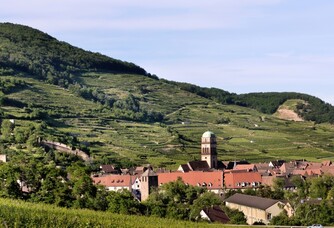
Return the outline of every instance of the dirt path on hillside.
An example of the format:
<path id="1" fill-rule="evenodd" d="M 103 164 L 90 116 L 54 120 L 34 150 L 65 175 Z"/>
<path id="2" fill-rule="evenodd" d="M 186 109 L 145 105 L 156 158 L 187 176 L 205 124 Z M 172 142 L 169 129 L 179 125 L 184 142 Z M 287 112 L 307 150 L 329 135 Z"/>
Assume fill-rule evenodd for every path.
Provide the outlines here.
<path id="1" fill-rule="evenodd" d="M 291 110 L 282 108 L 277 110 L 277 114 L 278 118 L 286 120 L 301 121 L 305 121 L 299 116 L 298 115 L 298 114 Z"/>

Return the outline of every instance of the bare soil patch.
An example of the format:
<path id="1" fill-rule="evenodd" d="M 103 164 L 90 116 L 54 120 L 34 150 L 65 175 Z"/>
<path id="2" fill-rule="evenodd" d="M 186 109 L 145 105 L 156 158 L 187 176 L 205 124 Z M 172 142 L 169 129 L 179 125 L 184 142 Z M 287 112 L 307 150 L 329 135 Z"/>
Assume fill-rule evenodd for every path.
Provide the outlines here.
<path id="1" fill-rule="evenodd" d="M 277 114 L 278 118 L 286 120 L 300 121 L 304 121 L 304 119 L 300 117 L 297 113 L 292 110 L 287 109 L 283 108 L 277 110 Z"/>

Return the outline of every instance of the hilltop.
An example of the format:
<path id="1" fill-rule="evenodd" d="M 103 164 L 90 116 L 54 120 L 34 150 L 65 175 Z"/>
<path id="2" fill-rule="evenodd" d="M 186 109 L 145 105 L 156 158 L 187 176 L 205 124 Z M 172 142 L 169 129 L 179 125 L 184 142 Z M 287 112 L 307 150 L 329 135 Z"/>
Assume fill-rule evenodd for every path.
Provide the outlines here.
<path id="1" fill-rule="evenodd" d="M 37 139 L 44 139 L 63 143 L 74 148 L 78 148 L 88 153 L 96 163 L 115 163 L 121 166 L 150 163 L 157 166 L 177 167 L 180 163 L 199 158 L 200 145 L 199 141 L 202 133 L 207 130 L 215 132 L 218 137 L 218 152 L 220 160 L 245 159 L 252 161 L 260 161 L 284 158 L 289 159 L 304 158 L 310 160 L 334 159 L 333 128 L 334 108 L 317 98 L 309 95 L 296 93 L 258 93 L 240 95 L 215 88 L 204 88 L 191 84 L 168 81 L 146 72 L 143 68 L 132 63 L 114 59 L 98 53 L 89 52 L 60 41 L 38 30 L 25 26 L 6 23 L 1 23 L 0 28 L 0 66 L 1 112 L 3 123 L 13 120 L 15 125 L 2 130 L 2 153 L 11 154 L 18 150 L 33 152 L 38 150 Z M 306 121 L 300 122 L 282 120 L 273 115 L 281 105 L 292 99 L 298 99 L 303 101 L 296 104 L 294 112 Z"/>

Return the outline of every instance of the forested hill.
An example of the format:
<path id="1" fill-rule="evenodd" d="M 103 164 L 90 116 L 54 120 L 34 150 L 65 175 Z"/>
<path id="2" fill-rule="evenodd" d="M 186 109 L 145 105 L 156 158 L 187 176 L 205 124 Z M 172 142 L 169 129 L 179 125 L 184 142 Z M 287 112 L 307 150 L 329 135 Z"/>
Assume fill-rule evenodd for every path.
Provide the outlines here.
<path id="1" fill-rule="evenodd" d="M 104 91 L 97 87 L 93 88 L 82 80 L 83 73 L 101 72 L 119 74 L 133 74 L 146 76 L 155 79 L 159 79 L 157 76 L 149 74 L 142 68 L 132 63 L 117 60 L 98 53 L 89 52 L 71 45 L 65 42 L 61 42 L 45 33 L 27 26 L 19 25 L 8 23 L 0 23 L 0 75 L 12 75 L 25 74 L 53 85 L 58 85 L 64 88 L 68 88 L 74 93 L 86 99 L 97 101 L 112 107 L 115 99 Z M 174 82 L 166 80 L 160 79 L 161 84 L 167 84 L 207 99 L 213 100 L 222 104 L 228 104 L 251 108 L 266 114 L 271 114 L 275 113 L 279 106 L 289 99 L 300 99 L 306 102 L 298 104 L 295 111 L 304 119 L 320 123 L 327 122 L 334 123 L 334 107 L 313 96 L 305 94 L 291 92 L 281 93 L 252 93 L 239 95 L 216 88 L 205 88 L 187 83 Z M 147 93 L 146 85 L 141 85 L 141 92 Z"/>
<path id="2" fill-rule="evenodd" d="M 146 71 L 135 64 L 118 60 L 96 53 L 88 52 L 70 45 L 64 42 L 61 42 L 50 36 L 38 30 L 26 26 L 7 23 L 0 23 L 0 66 L 7 75 L 11 70 L 25 72 L 40 79 L 45 80 L 50 83 L 59 85 L 65 87 L 76 80 L 76 74 L 88 71 L 102 71 L 118 73 L 129 73 L 146 75 Z"/>
<path id="3" fill-rule="evenodd" d="M 240 94 L 240 95 L 216 88 L 205 88 L 191 84 L 169 81 L 169 82 L 182 89 L 206 98 L 211 99 L 223 104 L 237 105 L 254 109 L 266 114 L 272 114 L 276 112 L 280 105 L 281 105 L 288 100 L 293 99 L 299 99 L 306 102 L 299 102 L 296 108 L 295 106 L 295 110 L 304 120 L 314 121 L 317 123 L 323 123 L 325 122 L 334 123 L 334 108 L 331 104 L 327 103 L 316 97 L 307 94 L 292 92 L 270 92 L 254 93 Z"/>

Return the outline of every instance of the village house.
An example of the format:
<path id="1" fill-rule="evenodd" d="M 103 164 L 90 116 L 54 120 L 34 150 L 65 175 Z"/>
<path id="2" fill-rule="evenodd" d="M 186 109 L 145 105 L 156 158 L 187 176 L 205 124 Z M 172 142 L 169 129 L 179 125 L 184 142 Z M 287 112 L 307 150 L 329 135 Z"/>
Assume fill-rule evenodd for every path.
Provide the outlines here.
<path id="1" fill-rule="evenodd" d="M 206 220 L 213 223 L 221 223 L 225 224 L 229 222 L 230 220 L 229 218 L 222 209 L 218 206 L 212 206 L 201 210 L 200 213 L 200 215 L 201 219 Z"/>
<path id="2" fill-rule="evenodd" d="M 250 164 L 248 161 L 242 160 L 244 161 L 225 161 L 223 162 L 225 167 L 225 170 L 233 170 L 237 165 L 241 165 L 241 164 L 245 165 Z"/>
<path id="3" fill-rule="evenodd" d="M 137 199 L 142 201 L 146 200 L 154 187 L 158 187 L 158 177 L 156 173 L 151 169 L 147 169 L 143 174 L 137 176 L 133 176 L 129 174 L 121 175 L 114 175 L 114 174 L 98 176 L 93 176 L 92 179 L 95 184 L 101 185 L 105 187 L 109 191 L 120 191 L 127 190 L 133 193 L 133 194 Z"/>
<path id="4" fill-rule="evenodd" d="M 210 191 L 219 194 L 223 192 L 223 171 L 216 170 L 216 171 L 207 172 L 197 171 L 190 171 L 185 173 L 181 172 L 162 173 L 158 174 L 159 186 L 167 183 L 175 181 L 180 177 L 185 184 L 195 186 L 207 188 Z"/>
<path id="5" fill-rule="evenodd" d="M 98 184 L 103 186 L 109 191 L 121 191 L 125 189 L 131 192 L 132 190 L 132 176 L 130 175 L 119 175 L 109 174 L 111 175 L 106 175 L 94 177 L 92 177 L 94 184 Z"/>
<path id="6" fill-rule="evenodd" d="M 283 165 L 279 168 L 282 174 L 287 176 L 292 175 L 301 175 L 305 177 L 316 176 L 320 176 L 326 174 L 334 174 L 334 166 L 331 161 L 316 162 L 300 161 L 296 161 L 286 162 L 282 164 Z"/>
<path id="7" fill-rule="evenodd" d="M 270 163 L 255 163 L 254 165 L 256 166 L 257 172 L 258 172 L 262 175 L 260 176 L 273 176 L 281 174 L 281 171 L 280 171 L 278 166 L 274 166 L 274 167 L 270 165 L 271 161 Z"/>
<path id="8" fill-rule="evenodd" d="M 278 216 L 283 210 L 284 205 L 281 201 L 266 198 L 236 193 L 230 197 L 225 200 L 226 206 L 231 209 L 236 209 L 244 213 L 248 224 L 251 225 L 256 222 L 260 223 L 269 224 L 271 219 L 275 216 Z"/>
<path id="9" fill-rule="evenodd" d="M 236 166 L 232 169 L 235 170 L 241 170 L 249 172 L 257 172 L 258 170 L 256 165 L 254 164 L 236 164 Z"/>
<path id="10" fill-rule="evenodd" d="M 278 175 L 280 176 L 262 176 L 262 184 L 265 185 L 272 187 L 274 186 L 276 178 L 277 179 L 282 179 L 283 181 L 283 190 L 295 191 L 297 190 L 297 186 L 292 182 L 292 178 L 296 177 L 295 176 L 303 180 L 304 182 L 304 180 L 303 176 L 299 175 L 292 175 L 288 176 L 282 175 Z"/>
<path id="11" fill-rule="evenodd" d="M 177 170 L 178 171 L 182 172 L 197 171 L 208 171 L 211 169 L 206 161 L 191 161 L 186 164 L 181 164 Z"/>
<path id="12" fill-rule="evenodd" d="M 260 173 L 258 172 L 250 172 L 243 170 L 239 171 L 224 171 L 224 187 L 227 189 L 238 189 L 257 188 L 262 184 L 262 178 Z"/>
<path id="13" fill-rule="evenodd" d="M 286 162 L 283 160 L 273 160 L 275 161 L 270 161 L 268 164 L 269 167 L 274 168 L 279 168 Z"/>
<path id="14" fill-rule="evenodd" d="M 106 164 L 108 165 L 100 165 L 100 172 L 103 174 L 121 174 L 121 170 L 116 168 L 114 168 L 116 167 L 110 164 Z"/>

